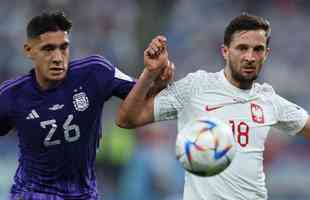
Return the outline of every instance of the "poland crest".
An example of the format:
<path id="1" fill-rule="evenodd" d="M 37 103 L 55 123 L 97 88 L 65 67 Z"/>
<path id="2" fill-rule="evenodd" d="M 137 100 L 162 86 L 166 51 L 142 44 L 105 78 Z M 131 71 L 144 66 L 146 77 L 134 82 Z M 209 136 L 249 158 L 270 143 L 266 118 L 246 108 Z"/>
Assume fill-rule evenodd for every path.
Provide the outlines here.
<path id="1" fill-rule="evenodd" d="M 81 92 L 80 93 L 74 94 L 73 97 L 73 104 L 76 110 L 79 111 L 84 111 L 88 108 L 89 104 L 88 98 L 86 94 L 87 93 Z"/>

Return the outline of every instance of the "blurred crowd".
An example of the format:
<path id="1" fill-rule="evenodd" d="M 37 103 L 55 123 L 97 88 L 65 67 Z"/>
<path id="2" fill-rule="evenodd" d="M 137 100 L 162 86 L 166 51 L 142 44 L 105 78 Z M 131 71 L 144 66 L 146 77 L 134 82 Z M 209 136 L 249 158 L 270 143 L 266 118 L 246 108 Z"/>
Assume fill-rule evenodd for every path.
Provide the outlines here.
<path id="1" fill-rule="evenodd" d="M 310 20 L 310 2 L 305 0 L 263 0 L 259 1 L 239 0 L 198 0 L 194 1 L 178 0 L 158 0 L 154 1 L 132 0 L 23 0 L 1 0 L 0 13 L 0 82 L 27 72 L 32 68 L 31 62 L 24 57 L 22 49 L 26 34 L 25 30 L 27 21 L 33 16 L 45 10 L 62 10 L 73 20 L 73 29 L 71 35 L 71 57 L 76 58 L 92 54 L 101 54 L 117 65 L 121 70 L 134 77 L 138 77 L 143 68 L 143 50 L 154 36 L 162 34 L 168 37 L 169 55 L 176 65 L 176 80 L 191 72 L 201 68 L 214 72 L 224 67 L 220 53 L 220 47 L 223 42 L 224 29 L 231 18 L 243 12 L 257 14 L 269 19 L 272 28 L 271 37 L 271 53 L 259 79 L 272 84 L 278 93 L 308 110 L 310 109 L 309 91 L 310 59 L 310 41 L 309 37 L 310 29 L 307 25 Z M 181 199 L 183 186 L 183 171 L 174 156 L 174 144 L 177 130 L 174 121 L 146 126 L 135 130 L 126 130 L 115 127 L 114 122 L 115 110 L 120 100 L 113 98 L 104 111 L 104 134 L 98 154 L 96 166 L 99 192 L 104 200 L 123 200 L 127 199 L 138 200 L 174 200 Z M 266 143 L 265 166 L 270 199 L 277 200 L 293 199 L 298 200 L 310 199 L 310 192 L 307 188 L 310 177 L 308 170 L 310 159 L 308 155 L 310 143 L 299 137 L 287 137 L 273 129 Z M 18 142 L 15 133 L 13 133 L 0 139 L 0 199 L 6 199 L 16 166 L 18 155 Z"/>

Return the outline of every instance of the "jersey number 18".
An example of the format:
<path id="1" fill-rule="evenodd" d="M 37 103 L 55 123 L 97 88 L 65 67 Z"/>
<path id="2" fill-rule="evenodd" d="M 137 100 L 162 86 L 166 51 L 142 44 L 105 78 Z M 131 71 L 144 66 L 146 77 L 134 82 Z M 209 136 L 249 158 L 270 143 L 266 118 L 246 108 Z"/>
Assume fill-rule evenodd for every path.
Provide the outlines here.
<path id="1" fill-rule="evenodd" d="M 237 140 L 237 141 L 241 147 L 246 147 L 248 145 L 249 141 L 249 128 L 248 124 L 247 124 L 243 121 L 239 122 L 239 123 L 232 120 L 229 120 L 230 125 L 232 129 L 233 133 Z"/>

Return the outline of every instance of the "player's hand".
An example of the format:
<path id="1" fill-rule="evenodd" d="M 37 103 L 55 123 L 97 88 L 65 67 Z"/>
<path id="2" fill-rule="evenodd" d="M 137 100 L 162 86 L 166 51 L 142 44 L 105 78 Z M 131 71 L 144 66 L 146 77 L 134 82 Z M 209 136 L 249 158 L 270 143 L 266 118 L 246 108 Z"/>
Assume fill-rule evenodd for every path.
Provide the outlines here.
<path id="1" fill-rule="evenodd" d="M 174 79 L 175 71 L 175 67 L 174 63 L 169 60 L 168 61 L 168 65 L 163 68 L 160 75 L 159 76 L 156 80 L 157 81 L 166 82 L 166 85 Z"/>
<path id="2" fill-rule="evenodd" d="M 153 87 L 158 88 L 155 90 L 160 91 L 165 88 L 166 88 L 168 84 L 174 80 L 175 71 L 175 67 L 174 63 L 169 61 L 168 64 L 168 66 L 164 66 L 166 67 L 162 70 L 162 72 L 157 78 L 154 82 Z"/>
<path id="3" fill-rule="evenodd" d="M 148 96 L 155 96 L 162 90 L 167 87 L 168 84 L 174 80 L 175 68 L 175 67 L 173 62 L 169 62 L 169 65 L 164 67 L 162 70 L 161 74 L 154 80 L 150 91 L 148 92 Z"/>
<path id="4" fill-rule="evenodd" d="M 158 78 L 158 77 L 162 75 L 164 79 L 169 73 L 169 69 L 165 70 L 166 67 L 169 66 L 169 62 L 167 48 L 167 39 L 163 36 L 156 36 L 150 43 L 148 47 L 144 52 L 144 61 L 145 69 L 148 73 L 150 78 L 154 80 Z"/>

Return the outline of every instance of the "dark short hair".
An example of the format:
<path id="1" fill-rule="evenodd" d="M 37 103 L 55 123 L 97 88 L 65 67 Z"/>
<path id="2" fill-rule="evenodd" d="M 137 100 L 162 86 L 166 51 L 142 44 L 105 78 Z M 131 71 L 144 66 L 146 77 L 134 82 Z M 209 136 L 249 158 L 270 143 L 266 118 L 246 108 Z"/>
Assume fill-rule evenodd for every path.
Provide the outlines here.
<path id="1" fill-rule="evenodd" d="M 269 44 L 271 30 L 269 21 L 261 17 L 253 15 L 246 13 L 242 13 L 242 14 L 234 18 L 228 25 L 225 30 L 224 37 L 224 45 L 229 46 L 232 40 L 233 34 L 237 32 L 243 31 L 254 30 L 264 30 L 266 34 L 267 40 L 267 47 Z"/>
<path id="2" fill-rule="evenodd" d="M 72 26 L 72 25 L 71 21 L 67 19 L 63 12 L 56 11 L 58 12 L 44 12 L 41 14 L 32 18 L 29 22 L 27 26 L 27 36 L 29 39 L 37 37 L 42 34 L 48 32 L 65 31 L 69 32 Z"/>

